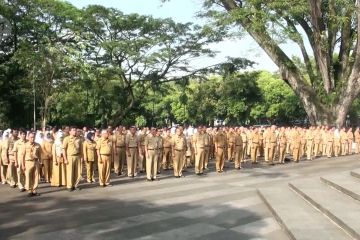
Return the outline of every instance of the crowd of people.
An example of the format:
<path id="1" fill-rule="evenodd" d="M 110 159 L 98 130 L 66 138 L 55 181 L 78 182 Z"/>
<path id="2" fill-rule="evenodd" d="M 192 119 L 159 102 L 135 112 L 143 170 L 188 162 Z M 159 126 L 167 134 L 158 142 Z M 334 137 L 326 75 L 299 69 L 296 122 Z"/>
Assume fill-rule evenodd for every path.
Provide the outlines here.
<path id="1" fill-rule="evenodd" d="M 257 164 L 261 156 L 267 164 L 284 164 L 286 155 L 296 163 L 303 159 L 310 160 L 320 156 L 333 157 L 341 156 L 360 152 L 360 128 L 339 129 L 322 126 L 304 128 L 298 127 L 210 127 L 200 126 L 196 128 L 179 126 L 170 128 L 146 128 L 138 129 L 134 126 L 127 128 L 120 126 L 114 128 L 110 126 L 106 129 L 95 129 L 68 127 L 61 129 L 52 128 L 41 131 L 26 131 L 22 129 L 9 129 L 1 132 L 0 148 L 1 172 L 0 179 L 2 184 L 8 184 L 12 188 L 18 187 L 22 193 L 27 191 L 29 197 L 39 196 L 37 189 L 40 182 L 50 183 L 54 187 L 61 187 L 65 186 L 68 191 L 80 190 L 79 184 L 83 176 L 89 184 L 96 182 L 95 173 L 100 187 L 110 187 L 110 173 L 114 172 L 117 176 L 124 175 L 130 178 L 137 177 L 139 173 L 145 173 L 147 181 L 157 181 L 160 173 L 165 170 L 172 170 L 175 178 L 182 178 L 184 169 L 194 166 L 196 175 L 201 175 L 208 170 L 209 161 L 215 161 L 215 168 L 217 173 L 223 173 L 225 161 L 232 162 L 235 169 L 240 170 L 245 161 L 250 160 L 252 164 Z"/>

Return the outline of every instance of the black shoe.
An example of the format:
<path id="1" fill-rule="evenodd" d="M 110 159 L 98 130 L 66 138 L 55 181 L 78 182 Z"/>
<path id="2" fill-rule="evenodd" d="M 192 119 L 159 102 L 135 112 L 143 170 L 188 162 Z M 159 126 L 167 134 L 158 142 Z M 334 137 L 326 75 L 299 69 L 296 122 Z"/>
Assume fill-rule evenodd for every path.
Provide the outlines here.
<path id="1" fill-rule="evenodd" d="M 11 185 L 13 186 L 9 186 L 12 188 L 16 188 L 16 185 Z"/>
<path id="2" fill-rule="evenodd" d="M 36 192 L 34 192 L 33 191 L 32 196 L 40 196 L 40 194 Z"/>
<path id="3" fill-rule="evenodd" d="M 159 181 L 159 179 L 157 178 L 152 178 L 152 181 Z"/>
<path id="4" fill-rule="evenodd" d="M 19 190 L 21 191 L 19 192 L 23 192 L 27 191 L 23 188 Z"/>
<path id="5" fill-rule="evenodd" d="M 157 174 L 161 174 L 160 170 L 159 172 L 158 170 Z"/>

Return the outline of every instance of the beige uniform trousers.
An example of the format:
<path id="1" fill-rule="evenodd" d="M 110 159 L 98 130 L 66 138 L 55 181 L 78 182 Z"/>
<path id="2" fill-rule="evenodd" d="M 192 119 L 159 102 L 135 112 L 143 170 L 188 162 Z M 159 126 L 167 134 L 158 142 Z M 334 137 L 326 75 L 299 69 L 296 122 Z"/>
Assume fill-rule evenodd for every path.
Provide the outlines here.
<path id="1" fill-rule="evenodd" d="M 174 169 L 174 176 L 182 176 L 182 172 L 184 163 L 184 157 L 185 153 L 184 150 L 176 149 L 174 149 L 173 167 Z"/>
<path id="2" fill-rule="evenodd" d="M 109 185 L 110 183 L 110 175 L 111 161 L 111 157 L 108 155 L 100 155 L 101 161 L 99 158 L 98 160 L 99 178 L 99 182 L 100 186 Z"/>
<path id="3" fill-rule="evenodd" d="M 25 184 L 25 188 L 26 190 L 34 192 L 37 189 L 39 180 L 39 163 L 36 161 L 25 161 L 25 180 L 26 178 Z"/>
<path id="4" fill-rule="evenodd" d="M 148 156 L 146 158 L 146 172 L 147 178 L 148 180 L 155 179 L 156 179 L 157 175 L 158 167 L 158 158 L 159 160 L 158 152 L 159 150 L 154 149 L 150 150 L 149 148 L 148 152 Z"/>
<path id="5" fill-rule="evenodd" d="M 205 156 L 205 148 L 203 147 L 197 147 L 196 151 L 195 162 L 195 171 L 196 175 L 198 173 L 202 173 L 203 171 L 203 167 Z"/>
<path id="6" fill-rule="evenodd" d="M 137 169 L 136 169 L 138 158 L 138 152 L 137 147 L 133 147 L 135 148 L 129 148 L 130 155 L 127 156 L 127 164 L 128 176 L 136 176 L 137 174 Z"/>
<path id="7" fill-rule="evenodd" d="M 116 174 L 121 173 L 124 171 L 124 166 L 126 159 L 126 150 L 125 146 L 123 147 L 116 147 L 116 149 L 114 155 L 114 171 Z"/>
<path id="8" fill-rule="evenodd" d="M 79 155 L 78 157 L 76 154 L 75 156 L 69 156 L 67 157 L 68 163 L 66 166 L 66 187 L 69 189 L 75 187 L 77 187 L 81 179 L 82 167 Z"/>

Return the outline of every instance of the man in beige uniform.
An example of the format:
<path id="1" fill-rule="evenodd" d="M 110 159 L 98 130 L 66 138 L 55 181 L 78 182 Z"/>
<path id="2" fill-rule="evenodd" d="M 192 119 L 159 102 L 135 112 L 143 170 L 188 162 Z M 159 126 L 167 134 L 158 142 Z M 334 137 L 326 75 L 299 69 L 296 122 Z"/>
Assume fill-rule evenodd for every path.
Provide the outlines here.
<path id="1" fill-rule="evenodd" d="M 276 130 L 276 126 L 272 125 L 270 129 L 267 130 L 267 134 L 265 135 L 264 133 L 265 151 L 265 155 L 267 155 L 269 163 L 272 164 L 274 159 L 277 142 L 277 136 L 275 130 Z"/>
<path id="2" fill-rule="evenodd" d="M 334 134 L 333 129 L 329 129 L 327 133 L 327 142 L 326 153 L 328 158 L 332 157 L 333 149 L 334 138 Z"/>
<path id="3" fill-rule="evenodd" d="M 356 144 L 355 148 L 355 152 L 356 154 L 360 153 L 360 132 L 359 127 L 357 128 L 356 129 L 354 133 L 355 144 Z"/>
<path id="4" fill-rule="evenodd" d="M 227 133 L 227 144 L 228 142 L 227 155 L 228 161 L 232 162 L 234 159 L 233 152 L 234 154 L 234 130 L 233 128 L 229 128 L 228 132 Z"/>
<path id="5" fill-rule="evenodd" d="M 250 135 L 250 142 L 249 140 L 251 147 L 251 159 L 253 164 L 254 164 L 258 163 L 257 159 L 258 155 L 259 147 L 260 136 L 258 128 L 254 128 Z"/>
<path id="6" fill-rule="evenodd" d="M 314 157 L 318 157 L 320 149 L 321 139 L 321 134 L 320 129 L 318 126 L 315 131 L 313 133 L 314 149 Z"/>
<path id="7" fill-rule="evenodd" d="M 21 160 L 22 158 L 21 164 L 26 177 L 24 178 L 26 179 L 25 183 L 25 187 L 28 192 L 28 196 L 30 197 L 35 196 L 39 196 L 40 195 L 36 192 L 37 186 L 38 188 L 39 174 L 40 149 L 41 148 L 39 144 L 35 143 L 35 135 L 34 133 L 30 133 L 28 137 L 28 142 L 26 142 L 23 146 Z"/>
<path id="8" fill-rule="evenodd" d="M 285 131 L 286 131 L 284 127 L 282 127 L 279 133 L 278 139 L 279 147 L 279 163 L 284 164 L 285 162 L 285 158 L 287 142 L 288 141 L 287 138 Z"/>
<path id="9" fill-rule="evenodd" d="M 299 131 L 300 129 L 297 127 L 295 127 L 292 132 L 292 143 L 293 159 L 296 163 L 298 163 L 300 159 L 300 155 L 301 141 L 301 135 Z"/>
<path id="10" fill-rule="evenodd" d="M 113 137 L 113 142 L 114 162 L 114 170 L 115 174 L 119 175 L 123 174 L 124 166 L 126 159 L 126 135 L 124 132 L 123 126 L 119 126 L 116 132 L 112 137 Z"/>
<path id="11" fill-rule="evenodd" d="M 235 169 L 241 169 L 241 162 L 243 155 L 242 151 L 243 149 L 243 145 L 242 147 L 243 142 L 242 141 L 241 130 L 242 129 L 238 128 L 235 133 L 234 136 L 234 154 L 233 152 L 234 157 Z"/>
<path id="12" fill-rule="evenodd" d="M 14 154 L 16 163 L 18 167 L 17 166 L 18 183 L 17 183 L 21 193 L 25 191 L 25 173 L 22 167 L 22 161 L 24 146 L 26 142 L 26 135 L 25 131 L 21 130 L 19 132 L 19 136 L 20 138 L 15 142 L 14 147 Z"/>
<path id="13" fill-rule="evenodd" d="M 347 151 L 348 143 L 347 138 L 348 138 L 344 127 L 342 130 L 341 128 L 340 134 L 341 150 L 341 154 L 342 156 L 346 155 Z"/>
<path id="14" fill-rule="evenodd" d="M 308 130 L 307 128 L 305 137 L 306 139 L 306 146 L 307 160 L 312 160 L 313 158 L 312 153 L 313 155 L 314 138 L 313 132 L 314 133 L 312 128 L 309 129 Z"/>
<path id="15" fill-rule="evenodd" d="M 218 173 L 223 172 L 224 164 L 225 152 L 227 148 L 227 138 L 222 129 L 218 127 L 218 131 L 214 139 L 215 146 L 216 164 L 216 170 Z"/>
<path id="16" fill-rule="evenodd" d="M 158 165 L 159 157 L 158 155 L 160 150 L 159 148 L 160 144 L 160 138 L 158 134 L 157 135 L 158 132 L 156 128 L 152 128 L 150 133 L 145 139 L 145 143 L 144 141 L 145 146 L 146 160 L 146 171 L 147 181 L 152 181 L 157 180 Z"/>
<path id="17" fill-rule="evenodd" d="M 209 164 L 210 151 L 211 138 L 210 134 L 207 132 L 207 128 L 205 126 L 203 130 L 205 137 L 205 149 L 204 158 L 203 167 L 202 165 L 203 170 L 208 169 L 208 162 Z"/>
<path id="18" fill-rule="evenodd" d="M 242 155 L 241 162 L 245 162 L 245 160 L 247 156 L 247 150 L 248 140 L 246 132 L 247 129 L 243 127 L 239 128 L 241 129 L 242 145 Z"/>
<path id="19" fill-rule="evenodd" d="M 147 135 L 147 130 L 148 129 L 144 128 L 139 132 L 138 138 L 139 142 L 139 154 L 137 160 L 137 167 L 140 173 L 143 173 L 146 163 L 145 143 L 145 139 Z"/>
<path id="20" fill-rule="evenodd" d="M 348 132 L 347 130 L 348 143 L 348 148 L 347 146 L 348 151 L 348 154 L 353 154 L 353 149 L 352 147 L 354 139 L 354 135 L 352 131 L 352 128 L 349 128 Z"/>
<path id="21" fill-rule="evenodd" d="M 15 160 L 15 154 L 13 151 L 14 145 L 15 143 L 18 139 L 18 131 L 14 129 L 11 133 L 10 137 L 6 140 L 3 141 L 2 146 L 2 152 L 7 152 L 8 159 L 9 161 L 7 169 L 7 180 L 10 186 L 10 187 L 15 188 L 18 181 L 17 178 L 17 163 Z"/>
<path id="22" fill-rule="evenodd" d="M 110 182 L 111 160 L 113 156 L 113 142 L 109 137 L 109 133 L 105 130 L 103 130 L 101 139 L 97 142 L 97 147 L 96 145 L 98 159 L 99 179 L 99 184 L 101 187 L 110 186 Z"/>
<path id="23" fill-rule="evenodd" d="M 171 130 L 169 129 L 167 129 L 163 137 L 163 142 L 164 152 L 162 162 L 162 168 L 165 170 L 171 169 L 172 167 L 172 153 L 171 149 L 172 141 Z"/>
<path id="24" fill-rule="evenodd" d="M 77 135 L 77 131 L 75 127 L 70 128 L 69 136 L 65 137 L 63 141 L 63 152 L 64 162 L 66 165 L 66 187 L 68 191 L 79 190 L 81 189 L 78 186 L 81 178 L 82 166 L 81 162 L 82 150 L 82 146 L 81 139 Z"/>
<path id="25" fill-rule="evenodd" d="M 196 175 L 200 175 L 203 174 L 203 169 L 205 158 L 205 148 L 207 141 L 207 136 L 204 132 L 204 129 L 201 125 L 199 128 L 198 126 L 197 132 L 193 137 L 193 141 L 195 153 L 195 173 Z"/>
<path id="26" fill-rule="evenodd" d="M 173 136 L 172 141 L 173 164 L 174 170 L 174 176 L 179 179 L 182 175 L 184 156 L 187 149 L 187 143 L 185 135 L 183 133 L 183 128 L 179 126 L 176 130 L 176 135 Z"/>
<path id="27" fill-rule="evenodd" d="M 127 161 L 128 177 L 133 178 L 138 175 L 137 174 L 137 168 L 136 170 L 139 153 L 139 150 L 140 144 L 138 136 L 136 134 L 136 128 L 137 127 L 133 126 L 130 128 L 130 132 L 131 133 L 126 136 L 126 143 Z"/>

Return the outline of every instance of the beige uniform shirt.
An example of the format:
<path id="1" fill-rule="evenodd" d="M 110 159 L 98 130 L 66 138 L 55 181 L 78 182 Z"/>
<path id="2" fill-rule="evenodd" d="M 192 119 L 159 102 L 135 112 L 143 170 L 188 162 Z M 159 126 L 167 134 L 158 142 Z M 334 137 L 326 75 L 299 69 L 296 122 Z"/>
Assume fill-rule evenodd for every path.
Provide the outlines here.
<path id="1" fill-rule="evenodd" d="M 113 140 L 113 144 L 117 147 L 125 147 L 126 143 L 126 135 L 122 133 L 118 133 L 118 132 L 112 136 Z"/>
<path id="2" fill-rule="evenodd" d="M 179 136 L 179 134 L 178 136 L 177 134 L 172 137 L 172 148 L 173 146 L 174 150 L 181 151 L 185 151 L 187 147 L 187 143 L 186 138 L 183 134 Z"/>
<path id="3" fill-rule="evenodd" d="M 83 142 L 83 149 L 84 161 L 88 161 L 91 162 L 95 161 L 96 157 L 96 147 L 97 145 L 95 141 L 91 141 L 87 140 Z"/>
<path id="4" fill-rule="evenodd" d="M 227 145 L 227 139 L 226 135 L 222 133 L 219 133 L 215 135 L 214 142 L 218 148 L 225 148 Z"/>
<path id="5" fill-rule="evenodd" d="M 68 136 L 64 138 L 63 143 L 63 149 L 66 150 L 67 156 L 75 156 L 80 155 L 82 150 L 81 147 L 81 139 L 77 137 L 72 136 Z"/>
<path id="6" fill-rule="evenodd" d="M 126 136 L 126 141 L 125 141 L 127 146 L 130 148 L 133 148 L 138 147 L 139 141 L 139 140 L 138 136 L 130 134 Z"/>
<path id="7" fill-rule="evenodd" d="M 161 138 L 157 136 L 153 136 L 152 134 L 149 134 L 145 139 L 144 143 L 147 150 L 158 150 L 161 146 L 160 139 Z"/>
<path id="8" fill-rule="evenodd" d="M 22 155 L 23 157 L 24 145 L 26 144 L 26 140 L 22 140 L 20 139 L 16 141 L 14 145 L 13 151 L 17 156 L 18 164 L 21 160 Z"/>
<path id="9" fill-rule="evenodd" d="M 34 161 L 39 160 L 41 152 L 40 154 L 40 151 L 41 147 L 39 144 L 35 143 L 32 143 L 28 142 L 24 144 L 23 148 L 22 152 L 23 151 L 24 160 L 27 161 Z"/>
<path id="10" fill-rule="evenodd" d="M 106 155 L 110 156 L 112 152 L 112 142 L 110 138 L 104 139 L 106 138 L 101 138 L 97 143 L 96 149 L 99 150 L 100 155 Z"/>

